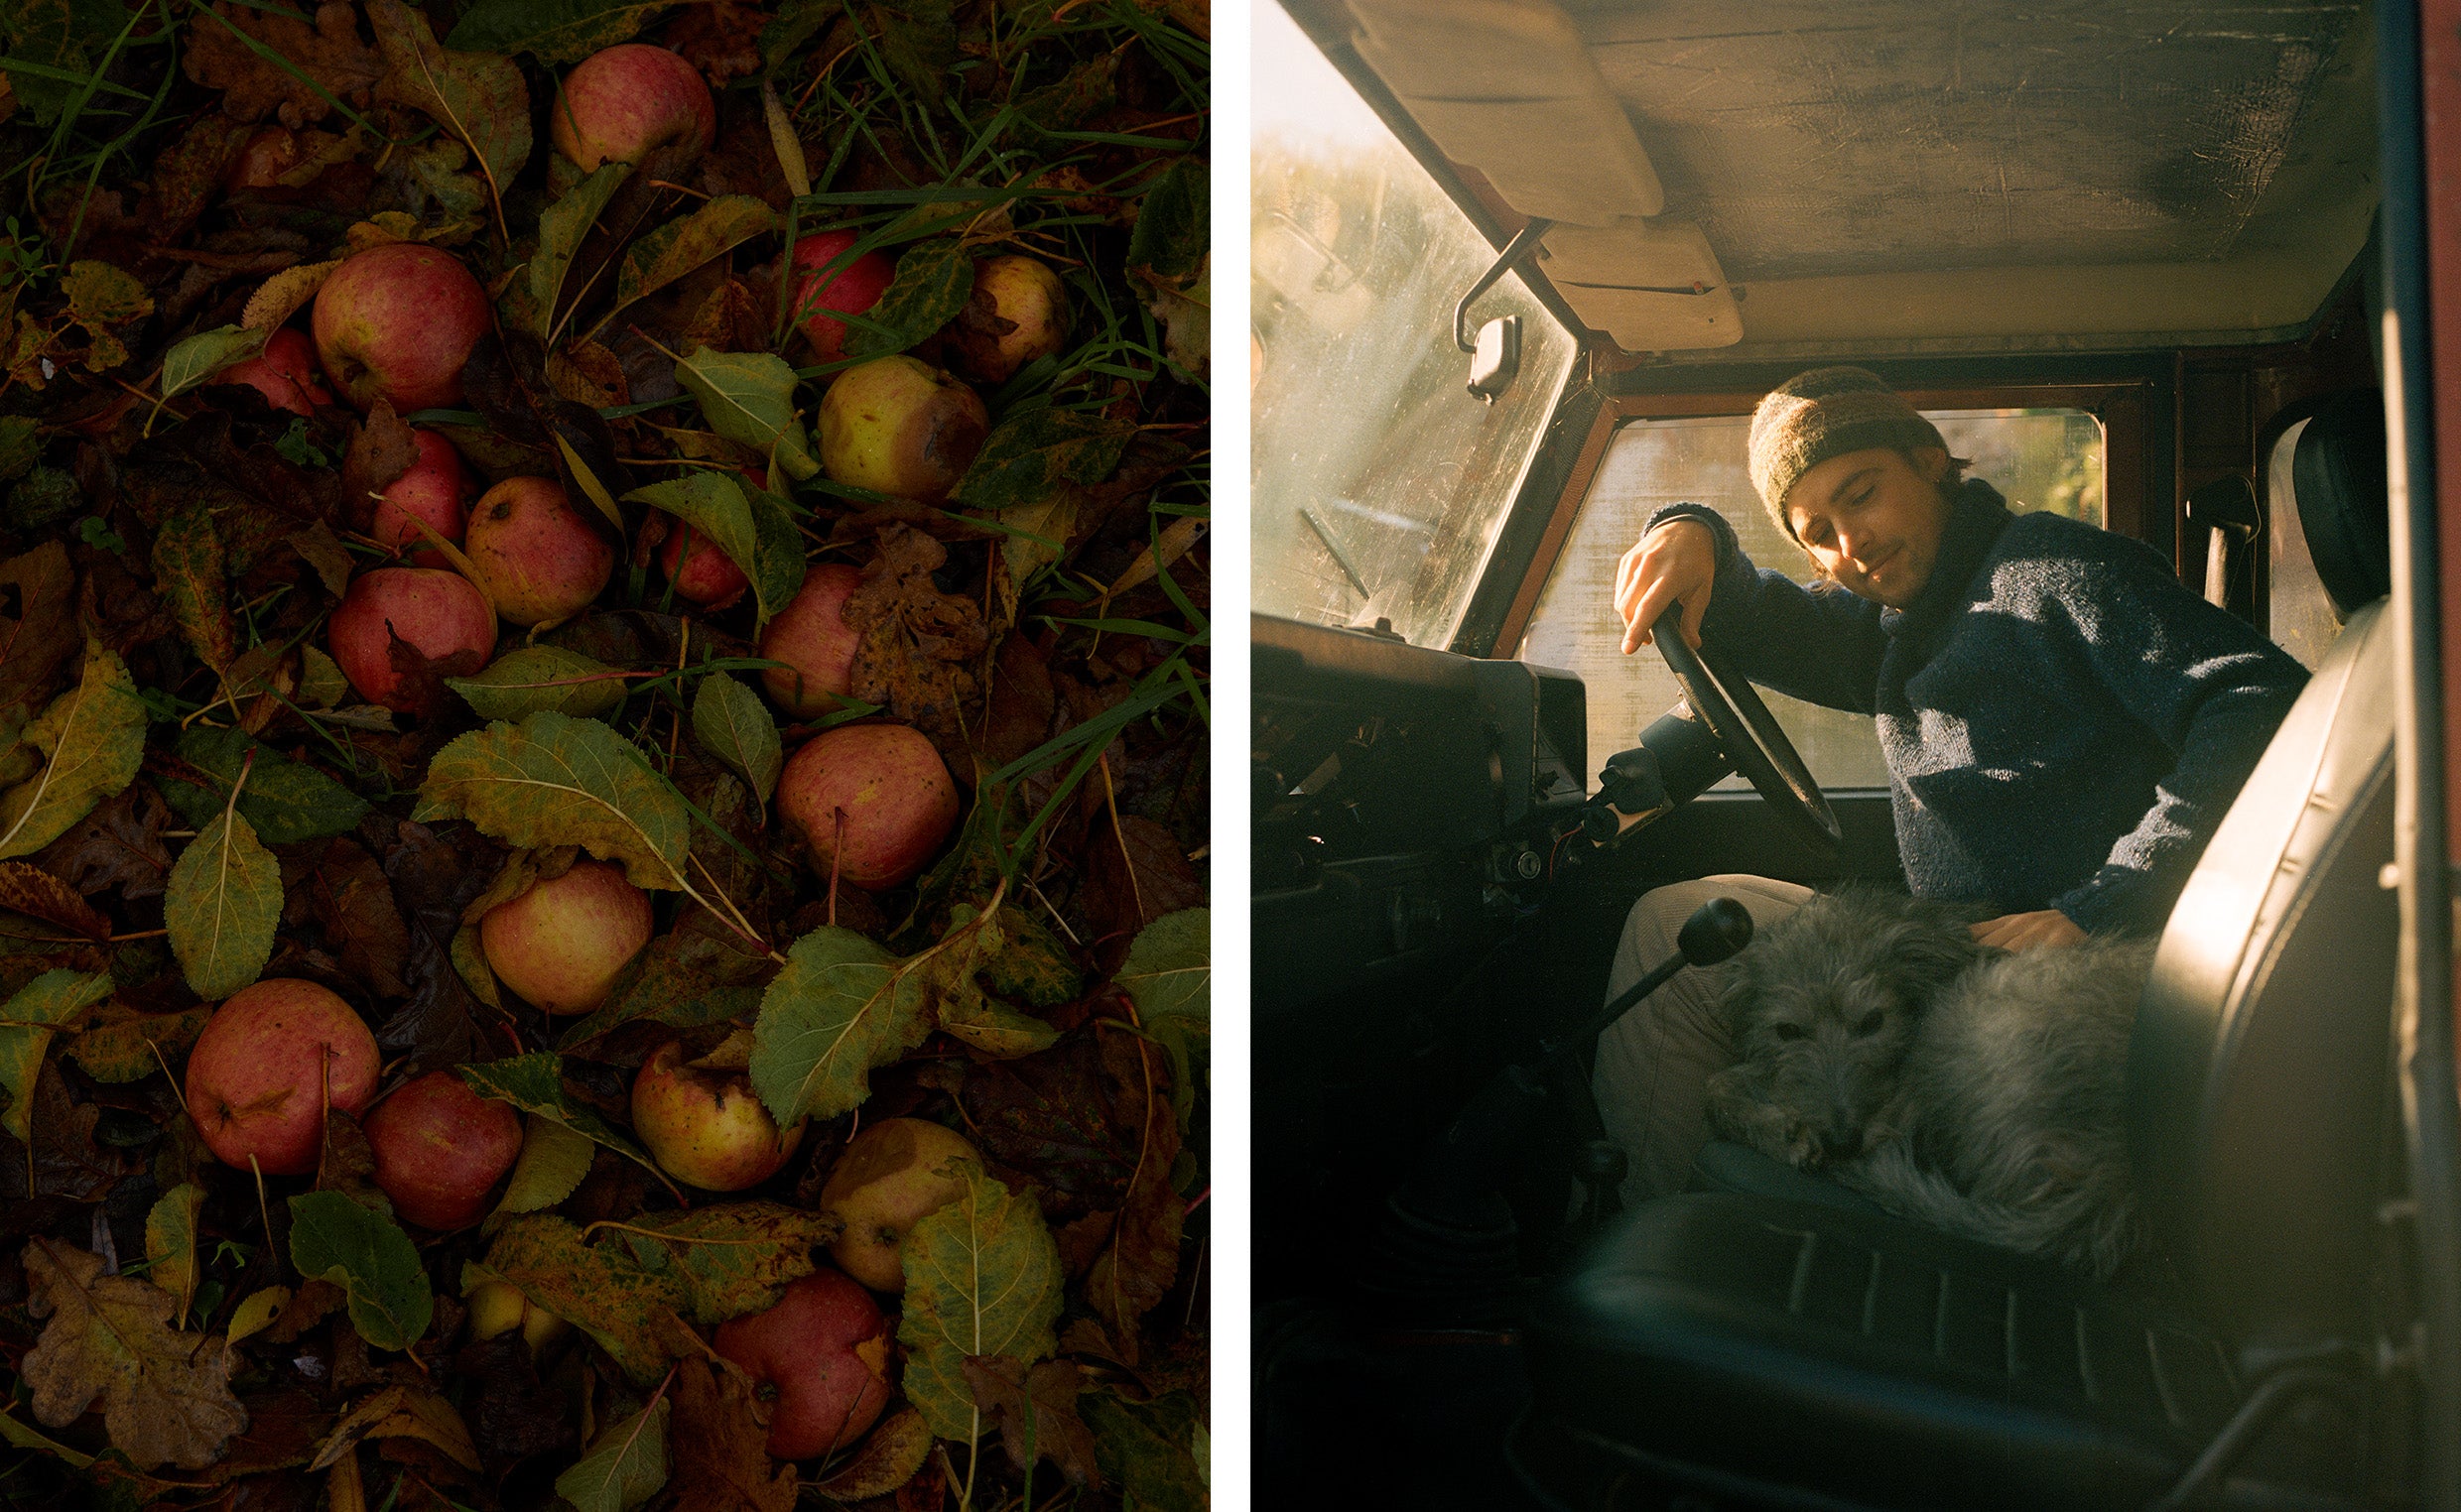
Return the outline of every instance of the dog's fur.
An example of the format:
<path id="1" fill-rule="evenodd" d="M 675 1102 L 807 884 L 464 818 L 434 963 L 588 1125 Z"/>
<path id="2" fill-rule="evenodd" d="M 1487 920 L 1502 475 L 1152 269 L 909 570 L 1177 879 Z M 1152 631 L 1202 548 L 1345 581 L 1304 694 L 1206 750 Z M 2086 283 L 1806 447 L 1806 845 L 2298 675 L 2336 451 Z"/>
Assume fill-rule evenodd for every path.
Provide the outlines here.
<path id="1" fill-rule="evenodd" d="M 1798 1168 L 1829 1174 L 1894 1213 L 1986 1242 L 2054 1258 L 2102 1277 L 2116 1271 L 2139 1233 L 2125 1147 L 2123 1101 L 2128 1041 L 2154 947 L 2148 942 L 2105 941 L 2008 954 L 1979 945 L 1970 935 L 1976 912 L 1860 889 L 1819 898 L 1768 930 L 1733 962 L 1721 1001 L 1742 1060 L 1709 1081 L 1712 1128 Z"/>

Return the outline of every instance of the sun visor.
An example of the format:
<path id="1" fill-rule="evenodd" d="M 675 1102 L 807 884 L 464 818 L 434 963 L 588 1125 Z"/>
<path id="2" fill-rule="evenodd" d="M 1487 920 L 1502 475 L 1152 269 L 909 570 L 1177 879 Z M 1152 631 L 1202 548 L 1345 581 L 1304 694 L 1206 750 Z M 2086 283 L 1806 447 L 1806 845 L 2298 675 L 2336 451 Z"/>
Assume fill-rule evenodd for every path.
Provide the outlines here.
<path id="1" fill-rule="evenodd" d="M 1663 189 L 1621 105 L 1606 83 L 1569 15 L 1546 0 L 1350 0 L 1364 29 L 1357 39 L 1358 50 L 1447 158 L 1480 171 L 1511 208 L 1526 215 L 1579 225 L 1604 226 L 1623 217 L 1654 215 L 1663 208 Z"/>
<path id="2" fill-rule="evenodd" d="M 1544 256 L 1536 267 L 1587 324 L 1608 334 L 1628 351 L 1690 350 L 1735 344 L 1743 335 L 1739 307 L 1707 238 L 1695 224 L 1679 223 L 1653 225 L 1634 220 L 1602 227 L 1557 225 L 1543 237 Z"/>

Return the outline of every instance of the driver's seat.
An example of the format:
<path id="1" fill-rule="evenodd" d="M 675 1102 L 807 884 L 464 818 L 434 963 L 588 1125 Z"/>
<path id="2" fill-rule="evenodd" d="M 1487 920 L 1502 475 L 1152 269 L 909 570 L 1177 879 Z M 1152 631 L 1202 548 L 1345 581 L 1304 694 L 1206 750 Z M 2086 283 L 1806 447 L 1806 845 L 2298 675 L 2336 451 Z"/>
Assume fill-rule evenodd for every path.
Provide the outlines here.
<path id="1" fill-rule="evenodd" d="M 1763 1190 L 1689 1194 L 1641 1205 L 1536 1304 L 1527 1331 L 1535 1402 L 1510 1444 L 1516 1471 L 1545 1504 L 1582 1509 L 1656 1505 L 1674 1488 L 1749 1505 L 2030 1508 L 2140 1507 L 2180 1491 L 2179 1503 L 2270 1507 L 2362 1506 L 2378 1203 L 2393 1183 L 2386 1158 L 2397 905 L 2379 875 L 2393 859 L 2394 644 L 2382 556 L 2330 586 L 2348 620 L 2201 860 L 2166 928 L 2131 1046 L 2130 1145 L 2154 1250 L 2122 1284 L 2097 1284 L 2042 1261 L 1953 1238 L 1879 1212 Z M 2309 540 L 2384 540 L 2382 397 L 2371 390 L 2321 407 L 2295 440 L 2295 493 Z"/>

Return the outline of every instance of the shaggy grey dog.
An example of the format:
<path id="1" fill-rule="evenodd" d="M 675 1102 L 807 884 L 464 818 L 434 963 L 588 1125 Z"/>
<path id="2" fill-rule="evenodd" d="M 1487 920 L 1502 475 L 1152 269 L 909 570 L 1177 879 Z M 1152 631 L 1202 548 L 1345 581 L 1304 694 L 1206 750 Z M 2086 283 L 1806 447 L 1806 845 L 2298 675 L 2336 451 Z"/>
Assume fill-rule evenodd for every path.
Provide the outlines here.
<path id="1" fill-rule="evenodd" d="M 2128 1042 L 2154 948 L 2150 942 L 2102 941 L 2008 954 L 1979 946 L 1969 932 L 1975 911 L 1855 889 L 1817 899 L 1767 931 L 1733 962 L 1723 1001 L 1742 1061 L 1709 1081 L 1711 1125 L 1721 1133 L 1797 1167 L 1831 1176 L 1897 1214 L 1979 1240 L 2052 1258 L 2102 1277 L 2114 1272 L 2137 1243 L 2137 1223 L 2125 1147 L 2123 1098 Z"/>

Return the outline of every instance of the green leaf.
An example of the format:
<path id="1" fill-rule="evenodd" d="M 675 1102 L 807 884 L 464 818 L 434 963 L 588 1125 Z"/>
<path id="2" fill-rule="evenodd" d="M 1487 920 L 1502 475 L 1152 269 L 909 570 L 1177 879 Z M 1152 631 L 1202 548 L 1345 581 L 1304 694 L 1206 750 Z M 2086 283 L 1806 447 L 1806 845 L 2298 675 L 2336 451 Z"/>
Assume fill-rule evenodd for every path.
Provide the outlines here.
<path id="1" fill-rule="evenodd" d="M 41 422 L 30 416 L 0 416 L 0 480 L 14 479 L 28 473 L 40 460 L 44 446 L 40 438 Z"/>
<path id="2" fill-rule="evenodd" d="M 223 547 L 209 517 L 201 507 L 190 507 L 170 517 L 158 533 L 151 556 L 159 589 L 190 648 L 217 674 L 226 670 L 235 656 L 236 623 L 229 608 Z"/>
<path id="3" fill-rule="evenodd" d="M 869 1094 L 868 1073 L 919 1045 L 929 1032 L 927 978 L 916 967 L 926 956 L 904 961 L 861 935 L 832 925 L 807 934 L 789 950 L 788 963 L 763 995 L 749 1068 L 752 1085 L 781 1127 L 807 1116 L 830 1118 L 858 1106 Z"/>
<path id="4" fill-rule="evenodd" d="M 968 1185 L 967 1195 L 917 1221 L 899 1246 L 906 1284 L 898 1336 L 908 1353 L 901 1387 L 937 1436 L 969 1443 L 975 1439 L 980 1422 L 962 1366 L 969 1355 L 1002 1355 L 1030 1365 L 1057 1349 L 1053 1328 L 1061 1308 L 1063 1275 L 1055 1243 L 1032 1197 L 1011 1193 L 972 1161 L 956 1161 Z"/>
<path id="5" fill-rule="evenodd" d="M 972 291 L 975 265 L 962 243 L 955 238 L 941 237 L 917 243 L 900 256 L 893 281 L 863 317 L 883 329 L 848 326 L 844 347 L 846 357 L 870 358 L 899 353 L 929 337 L 963 311 Z"/>
<path id="6" fill-rule="evenodd" d="M 733 678 L 720 674 L 705 678 L 696 695 L 692 712 L 693 732 L 704 748 L 745 779 L 764 807 L 774 794 L 783 761 L 782 743 L 774 720 L 760 697 Z"/>
<path id="7" fill-rule="evenodd" d="M 675 1028 L 691 1028 L 756 1014 L 771 965 L 768 957 L 720 941 L 712 931 L 680 929 L 655 937 L 637 958 L 638 971 L 626 971 L 606 1005 L 567 1029 L 559 1038 L 558 1048 L 573 1054 L 623 1024 L 642 1017 Z"/>
<path id="8" fill-rule="evenodd" d="M 774 353 L 728 353 L 702 346 L 676 364 L 677 381 L 697 399 L 712 431 L 721 437 L 777 458 L 790 475 L 800 480 L 812 477 L 818 470 L 792 399 L 798 381 L 794 369 Z"/>
<path id="9" fill-rule="evenodd" d="M 932 974 L 939 989 L 935 1010 L 938 1027 L 980 1052 L 1004 1059 L 1033 1054 L 1051 1047 L 1059 1038 L 1058 1030 L 1044 1021 L 1016 1011 L 984 994 L 975 974 L 1007 950 L 1006 914 L 978 920 L 971 904 L 955 908 L 945 949 Z"/>
<path id="10" fill-rule="evenodd" d="M 297 701 L 308 708 L 331 708 L 350 693 L 346 676 L 328 654 L 314 645 L 302 645 L 303 664 Z"/>
<path id="11" fill-rule="evenodd" d="M 389 69 L 376 88 L 378 98 L 400 101 L 426 113 L 466 145 L 498 200 L 530 155 L 532 135 L 528 93 L 519 68 L 509 59 L 491 54 L 448 50 L 436 42 L 426 17 L 398 0 L 369 0 L 366 11 Z"/>
<path id="12" fill-rule="evenodd" d="M 225 324 L 190 337 L 174 345 L 164 356 L 161 378 L 161 395 L 166 401 L 200 385 L 225 368 L 258 355 L 271 331 Z"/>
<path id="13" fill-rule="evenodd" d="M 1062 944 L 1031 915 L 1011 909 L 1000 914 L 1000 937 L 997 945 L 986 945 L 979 968 L 990 991 L 1040 1009 L 1056 1008 L 1077 998 L 1084 992 L 1083 974 Z"/>
<path id="14" fill-rule="evenodd" d="M 500 1279 L 518 1288 L 532 1304 L 567 1321 L 590 1337 L 635 1384 L 654 1383 L 674 1357 L 670 1341 L 677 1324 L 663 1320 L 689 1307 L 689 1290 L 680 1275 L 645 1273 L 621 1246 L 587 1244 L 577 1224 L 549 1212 L 515 1216 L 495 1237 L 482 1264 L 465 1265 L 460 1281 L 465 1294 L 483 1279 Z"/>
<path id="15" fill-rule="evenodd" d="M 145 1227 L 147 1279 L 173 1297 L 178 1305 L 172 1319 L 176 1327 L 181 1323 L 194 1297 L 199 1274 L 195 1254 L 198 1218 L 204 1198 L 203 1189 L 192 1183 L 183 1183 L 158 1199 L 149 1212 Z"/>
<path id="16" fill-rule="evenodd" d="M 785 502 L 762 488 L 752 488 L 746 493 L 755 524 L 755 565 L 750 574 L 758 603 L 782 606 L 790 602 L 802 586 L 806 576 L 805 543 Z"/>
<path id="17" fill-rule="evenodd" d="M 1204 1512 L 1209 1505 L 1207 1465 L 1199 1448 L 1204 1424 L 1195 1400 L 1185 1392 L 1171 1392 L 1139 1405 L 1107 1391 L 1088 1391 L 1079 1398 L 1080 1415 L 1095 1437 L 1097 1461 L 1105 1478 L 1119 1488 L 1123 1512 Z"/>
<path id="18" fill-rule="evenodd" d="M 456 1073 L 479 1095 L 508 1103 L 538 1119 L 550 1120 L 642 1166 L 665 1181 L 654 1161 L 642 1150 L 565 1092 L 558 1056 L 542 1051 L 500 1061 L 455 1067 Z"/>
<path id="19" fill-rule="evenodd" d="M 398 1225 L 340 1192 L 314 1192 L 289 1197 L 292 1216 L 290 1250 L 293 1263 L 303 1276 L 332 1282 L 347 1291 L 350 1322 L 364 1340 L 373 1347 L 405 1351 L 425 1333 L 433 1318 L 433 1298 L 415 1245 Z"/>
<path id="20" fill-rule="evenodd" d="M 477 925 L 462 925 L 455 932 L 447 951 L 456 972 L 474 996 L 491 1008 L 502 1009 L 503 1003 L 499 985 L 485 956 L 481 936 Z"/>
<path id="21" fill-rule="evenodd" d="M 623 496 L 626 501 L 647 503 L 683 521 L 702 539 L 714 546 L 749 578 L 757 568 L 757 528 L 743 488 L 733 476 L 711 470 L 697 470 L 683 477 L 637 488 Z M 758 599 L 758 581 L 754 581 L 758 618 L 764 622 L 785 607 L 783 603 Z"/>
<path id="22" fill-rule="evenodd" d="M 689 836 L 689 817 L 682 801 L 648 764 L 637 748 L 603 723 L 544 710 L 513 724 L 498 722 L 454 739 L 433 758 L 413 819 L 421 822 L 465 818 L 486 834 L 526 849 L 578 843 L 598 859 L 620 860 L 636 887 L 681 889 L 682 864 Z"/>
<path id="23" fill-rule="evenodd" d="M 101 800 L 118 795 L 135 777 L 142 759 L 147 712 L 124 663 L 98 641 L 88 640 L 78 687 L 60 695 L 23 729 L 21 740 L 49 759 L 41 772 L 0 795 L 0 859 L 33 853 L 66 831 Z"/>
<path id="24" fill-rule="evenodd" d="M 170 944 L 192 990 L 207 1001 L 221 1001 L 258 979 L 271 953 L 284 903 L 279 862 L 260 842 L 245 817 L 226 810 L 214 818 L 183 851 L 171 870 L 165 895 L 165 918 Z"/>
<path id="25" fill-rule="evenodd" d="M 1081 412 L 1045 408 L 1009 414 L 992 432 L 951 495 L 956 501 L 989 511 L 1043 502 L 1065 484 L 1093 486 L 1114 472 L 1137 427 Z"/>
<path id="26" fill-rule="evenodd" d="M 277 845 L 349 832 L 369 811 L 369 805 L 335 780 L 257 741 L 238 728 L 195 726 L 184 732 L 177 743 L 178 756 L 216 781 L 205 788 L 166 775 L 158 775 L 157 786 L 170 806 L 194 827 L 202 827 L 225 807 L 244 767 L 249 775 L 236 807 L 264 844 Z"/>
<path id="27" fill-rule="evenodd" d="M 90 76 L 90 60 L 105 50 L 129 19 L 123 9 L 109 0 L 20 0 L 10 6 L 0 6 L 0 32 L 7 36 L 10 63 L 53 68 L 81 82 L 12 68 L 8 75 L 14 94 L 28 104 L 37 123 L 48 130 L 84 90 L 82 80 Z"/>
<path id="28" fill-rule="evenodd" d="M 507 1188 L 496 1211 L 506 1213 L 530 1212 L 552 1207 L 569 1197 L 586 1175 L 593 1158 L 594 1144 L 587 1136 L 555 1118 L 534 1114 L 528 1119 L 523 1148 L 512 1170 Z"/>
<path id="29" fill-rule="evenodd" d="M 211 1006 L 200 1006 L 173 1013 L 145 1014 L 122 1008 L 105 1009 L 96 1022 L 63 1049 L 93 1079 L 109 1084 L 122 1084 L 142 1080 L 175 1064 L 199 1036 L 212 1011 Z"/>
<path id="30" fill-rule="evenodd" d="M 467 52 L 508 54 L 527 53 L 549 68 L 577 63 L 597 52 L 633 38 L 657 11 L 667 8 L 674 0 L 478 0 L 454 26 L 446 41 L 448 47 Z"/>
<path id="31" fill-rule="evenodd" d="M 1145 268 L 1166 279 L 1181 279 L 1197 273 L 1210 255 L 1210 180 L 1208 163 L 1193 157 L 1184 157 L 1152 183 L 1142 198 L 1124 262 L 1129 268 Z"/>
<path id="32" fill-rule="evenodd" d="M 55 969 L 37 975 L 0 1007 L 0 1087 L 9 1097 L 6 1113 L 0 1113 L 0 1127 L 22 1144 L 30 1143 L 34 1088 L 48 1048 L 57 1029 L 110 995 L 113 986 L 109 972 L 82 973 L 67 969 Z"/>
<path id="33" fill-rule="evenodd" d="M 576 652 L 542 643 L 516 648 L 471 677 L 444 679 L 480 716 L 493 720 L 517 720 L 539 711 L 553 711 L 577 717 L 595 717 L 619 707 L 626 694 L 626 681 L 618 670 Z"/>
<path id="34" fill-rule="evenodd" d="M 694 212 L 641 235 L 626 251 L 617 271 L 613 308 L 621 308 L 672 283 L 752 238 L 778 230 L 777 214 L 760 198 L 746 194 L 720 194 L 703 203 Z"/>
<path id="35" fill-rule="evenodd" d="M 1141 1022 L 1150 1028 L 1158 1019 L 1177 1016 L 1201 1027 L 1209 1026 L 1210 962 L 1210 909 L 1196 908 L 1165 915 L 1140 931 L 1113 981 L 1133 999 Z"/>
<path id="36" fill-rule="evenodd" d="M 649 1407 L 610 1427 L 583 1457 L 558 1476 L 554 1484 L 556 1492 L 581 1512 L 629 1512 L 663 1489 L 670 1474 L 666 1441 L 671 1402 L 661 1396 Z"/>
<path id="37" fill-rule="evenodd" d="M 798 50 L 842 11 L 842 0 L 785 0 L 761 31 L 758 43 L 765 69 L 773 73 Z"/>
<path id="38" fill-rule="evenodd" d="M 643 1273 L 680 1283 L 693 1321 L 704 1327 L 772 1307 L 788 1284 L 814 1272 L 813 1250 L 833 1242 L 843 1232 L 840 1221 L 774 1201 L 724 1202 L 685 1213 L 642 1214 L 628 1220 L 628 1227 L 614 1235 Z"/>
<path id="39" fill-rule="evenodd" d="M 952 86 L 951 68 L 959 60 L 959 41 L 952 0 L 899 0 L 899 4 L 873 12 L 880 29 L 881 50 L 892 71 L 917 100 L 927 105 L 937 105 Z"/>
<path id="40" fill-rule="evenodd" d="M 538 248 L 530 256 L 527 274 L 539 334 L 544 340 L 555 327 L 554 315 L 570 264 L 592 225 L 631 171 L 631 165 L 618 162 L 605 165 L 581 181 L 573 189 L 540 215 Z M 471 16 L 453 31 L 456 38 L 467 30 Z"/>
<path id="41" fill-rule="evenodd" d="M 72 263 L 61 280 L 60 289 L 67 304 L 67 315 L 79 324 L 93 329 L 151 315 L 155 305 L 142 283 L 110 263 L 86 260 Z"/>

